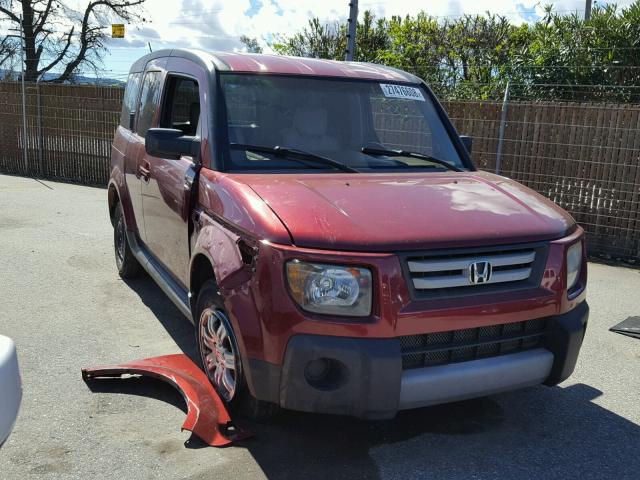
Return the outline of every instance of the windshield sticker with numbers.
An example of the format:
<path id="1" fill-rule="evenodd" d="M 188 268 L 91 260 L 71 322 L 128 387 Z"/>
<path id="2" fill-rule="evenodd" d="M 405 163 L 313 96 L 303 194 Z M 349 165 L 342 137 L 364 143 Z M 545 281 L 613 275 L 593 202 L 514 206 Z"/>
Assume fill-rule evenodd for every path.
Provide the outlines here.
<path id="1" fill-rule="evenodd" d="M 380 84 L 381 89 L 386 97 L 405 99 L 415 100 L 420 101 L 426 101 L 420 89 L 415 87 L 406 86 L 391 84 Z"/>

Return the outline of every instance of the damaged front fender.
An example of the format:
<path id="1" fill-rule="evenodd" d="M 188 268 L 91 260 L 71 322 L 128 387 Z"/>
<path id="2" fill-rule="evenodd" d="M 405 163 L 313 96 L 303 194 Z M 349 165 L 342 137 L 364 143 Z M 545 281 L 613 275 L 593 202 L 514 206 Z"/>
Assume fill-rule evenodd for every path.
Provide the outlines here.
<path id="1" fill-rule="evenodd" d="M 209 445 L 219 447 L 228 445 L 236 441 L 246 438 L 251 435 L 235 427 L 223 401 L 218 395 L 203 371 L 187 356 L 183 354 L 175 354 L 144 359 L 116 365 L 109 365 L 82 369 L 82 377 L 85 382 L 99 378 L 116 378 L 127 374 L 147 376 L 167 382 L 181 393 L 187 405 L 188 413 L 181 429 L 190 431 Z"/>
<path id="2" fill-rule="evenodd" d="M 195 243 L 192 248 L 192 258 L 196 258 L 200 255 L 204 255 L 210 262 L 214 270 L 216 283 L 222 291 L 235 289 L 249 280 L 253 271 L 252 259 L 247 262 L 241 247 L 245 241 L 236 233 L 224 227 L 205 212 L 198 212 L 194 233 Z M 194 268 L 192 263 L 191 270 Z"/>

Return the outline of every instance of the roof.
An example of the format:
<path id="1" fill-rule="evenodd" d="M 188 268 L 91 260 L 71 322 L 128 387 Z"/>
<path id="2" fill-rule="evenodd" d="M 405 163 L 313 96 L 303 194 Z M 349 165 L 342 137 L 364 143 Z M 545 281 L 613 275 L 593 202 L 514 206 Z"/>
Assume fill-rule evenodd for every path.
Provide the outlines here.
<path id="1" fill-rule="evenodd" d="M 136 61 L 132 67 L 131 71 L 142 71 L 149 60 L 165 57 L 177 57 L 186 58 L 196 62 L 211 70 L 253 73 L 265 73 L 353 78 L 402 82 L 419 83 L 419 78 L 407 72 L 390 67 L 370 63 L 356 62 L 348 62 L 310 58 L 262 54 L 237 53 L 225 52 L 208 52 L 190 49 L 175 49 L 171 50 L 162 50 L 148 54 Z"/>

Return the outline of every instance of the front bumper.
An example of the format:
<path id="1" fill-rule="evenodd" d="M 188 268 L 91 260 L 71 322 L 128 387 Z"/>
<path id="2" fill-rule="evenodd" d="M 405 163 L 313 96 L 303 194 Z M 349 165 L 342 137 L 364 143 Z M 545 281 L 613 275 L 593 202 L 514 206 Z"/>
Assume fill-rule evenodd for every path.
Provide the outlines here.
<path id="1" fill-rule="evenodd" d="M 397 338 L 385 339 L 351 338 L 315 335 L 296 335 L 288 342 L 283 367 L 257 360 L 250 361 L 253 393 L 260 399 L 271 401 L 289 409 L 313 412 L 351 415 L 363 418 L 391 418 L 400 410 L 420 407 L 477 397 L 539 384 L 554 385 L 564 380 L 573 372 L 587 325 L 589 310 L 585 301 L 568 313 L 548 318 L 549 327 L 544 336 L 543 348 L 469 361 L 436 366 L 402 370 L 400 343 Z M 309 363 L 320 359 L 329 359 L 329 369 L 322 381 L 310 374 Z"/>

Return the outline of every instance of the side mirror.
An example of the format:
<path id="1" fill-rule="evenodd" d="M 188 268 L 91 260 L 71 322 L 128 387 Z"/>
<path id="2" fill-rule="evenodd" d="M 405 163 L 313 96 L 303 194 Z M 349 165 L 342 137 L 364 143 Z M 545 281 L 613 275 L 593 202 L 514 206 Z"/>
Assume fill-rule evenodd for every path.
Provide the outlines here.
<path id="1" fill-rule="evenodd" d="M 470 156 L 472 152 L 472 148 L 473 138 L 470 136 L 462 135 L 461 134 L 460 139 L 463 145 L 467 151 Z"/>
<path id="2" fill-rule="evenodd" d="M 200 152 L 200 138 L 191 136 L 185 136 L 181 130 L 166 128 L 152 128 L 147 131 L 145 138 L 145 149 L 147 154 L 161 158 L 178 159 L 183 155 L 198 157 Z"/>
<path id="3" fill-rule="evenodd" d="M 135 112 L 130 112 L 129 115 L 129 130 L 133 131 L 135 123 Z"/>

